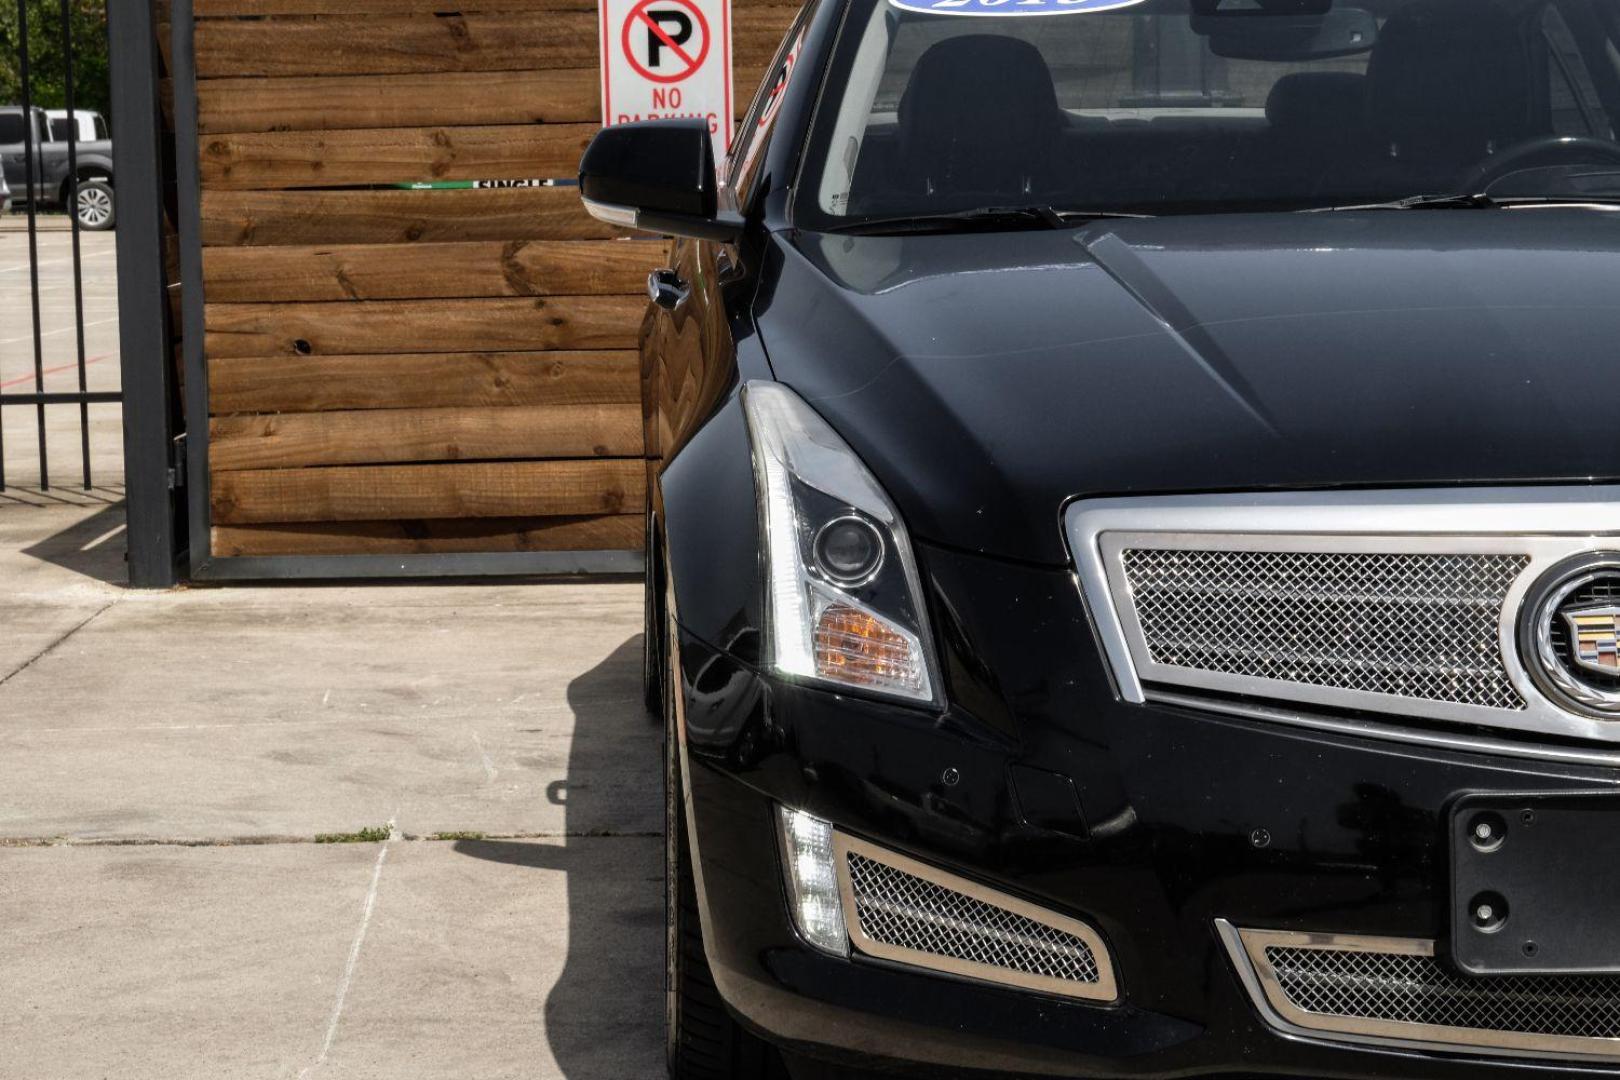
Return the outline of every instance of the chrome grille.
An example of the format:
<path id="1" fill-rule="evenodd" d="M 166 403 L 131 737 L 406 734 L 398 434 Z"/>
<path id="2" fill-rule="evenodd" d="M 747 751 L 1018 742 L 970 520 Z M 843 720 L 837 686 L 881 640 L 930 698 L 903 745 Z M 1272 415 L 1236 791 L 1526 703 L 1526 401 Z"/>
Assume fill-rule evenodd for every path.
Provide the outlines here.
<path id="1" fill-rule="evenodd" d="M 865 937 L 879 944 L 971 964 L 1004 969 L 1042 978 L 1081 983 L 1098 983 L 1101 973 L 1095 953 L 1081 937 L 853 852 L 848 853 L 848 873 L 860 928 Z"/>
<path id="2" fill-rule="evenodd" d="M 1504 668 L 1498 630 L 1507 593 L 1531 560 L 1522 554 L 1479 555 L 1134 548 L 1122 552 L 1122 563 L 1144 644 L 1153 663 L 1163 666 L 1406 698 L 1519 711 L 1526 706 Z"/>
<path id="3" fill-rule="evenodd" d="M 1620 1038 L 1620 978 L 1605 976 L 1496 976 L 1469 979 L 1451 972 L 1432 956 L 1303 947 L 1271 946 L 1264 953 L 1283 993 L 1298 1009 L 1315 1014 L 1469 1030 L 1597 1039 Z"/>
<path id="4" fill-rule="evenodd" d="M 1471 977 L 1459 973 L 1437 956 L 1433 940 L 1285 931 L 1238 929 L 1222 918 L 1215 925 L 1257 1007 L 1270 1025 L 1293 1034 L 1321 1033 L 1352 1042 L 1519 1056 L 1620 1059 L 1620 975 L 1514 975 Z"/>

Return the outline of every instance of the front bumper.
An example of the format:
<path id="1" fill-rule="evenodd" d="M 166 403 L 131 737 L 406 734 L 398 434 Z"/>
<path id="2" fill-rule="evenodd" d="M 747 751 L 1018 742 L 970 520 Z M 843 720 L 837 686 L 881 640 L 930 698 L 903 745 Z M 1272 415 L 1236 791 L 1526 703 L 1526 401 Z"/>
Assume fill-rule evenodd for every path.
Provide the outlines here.
<path id="1" fill-rule="evenodd" d="M 1590 791 L 1616 784 L 1616 770 L 1290 727 L 1182 706 L 1122 704 L 1113 693 L 1068 575 L 929 551 L 928 575 L 951 604 L 936 621 L 953 694 L 944 716 L 772 681 L 696 636 L 682 633 L 681 660 L 687 729 L 685 779 L 697 855 L 705 937 L 717 984 L 737 1015 L 774 1042 L 812 1056 L 933 1076 L 956 1071 L 1082 1077 L 1241 1075 L 1424 1078 L 1620 1073 L 1608 1064 L 1365 1046 L 1277 1031 L 1258 1012 L 1218 932 L 1219 920 L 1254 929 L 1443 940 L 1449 903 L 1446 810 L 1464 792 Z M 801 808 L 850 834 L 1091 924 L 1106 941 L 1121 988 L 1118 1004 L 1101 1006 L 942 976 L 865 958 L 838 960 L 804 946 L 791 927 L 777 850 L 774 804 Z M 1073 821 L 1032 816 L 1015 795 L 1015 768 L 1072 778 L 1079 802 Z"/>

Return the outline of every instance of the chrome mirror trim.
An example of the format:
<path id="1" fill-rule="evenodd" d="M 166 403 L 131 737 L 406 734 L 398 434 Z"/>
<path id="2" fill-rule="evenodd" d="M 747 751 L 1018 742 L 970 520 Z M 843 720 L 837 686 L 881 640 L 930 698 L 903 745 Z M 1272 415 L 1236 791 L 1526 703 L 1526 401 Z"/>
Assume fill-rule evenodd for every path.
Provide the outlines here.
<path id="1" fill-rule="evenodd" d="M 595 219 L 611 225 L 628 229 L 636 229 L 640 213 L 636 208 L 598 202 L 581 197 L 581 201 L 588 214 Z"/>

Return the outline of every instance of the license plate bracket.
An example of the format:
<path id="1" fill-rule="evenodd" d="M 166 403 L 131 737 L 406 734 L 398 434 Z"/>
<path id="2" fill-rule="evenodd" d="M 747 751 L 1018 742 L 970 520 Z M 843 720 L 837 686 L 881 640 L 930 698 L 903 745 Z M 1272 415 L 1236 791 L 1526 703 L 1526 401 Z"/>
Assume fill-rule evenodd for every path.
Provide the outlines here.
<path id="1" fill-rule="evenodd" d="M 1620 974 L 1620 795 L 1612 793 L 1477 795 L 1460 798 L 1451 811 L 1450 838 L 1452 871 L 1451 948 L 1453 962 L 1463 971 L 1477 975 L 1530 974 Z"/>

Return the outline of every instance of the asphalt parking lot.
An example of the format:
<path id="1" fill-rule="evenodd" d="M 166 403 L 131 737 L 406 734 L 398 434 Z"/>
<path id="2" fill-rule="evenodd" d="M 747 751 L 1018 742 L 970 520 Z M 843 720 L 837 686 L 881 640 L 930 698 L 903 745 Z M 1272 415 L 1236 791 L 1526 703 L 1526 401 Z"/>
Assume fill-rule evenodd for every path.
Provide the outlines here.
<path id="1" fill-rule="evenodd" d="M 42 215 L 38 220 L 40 363 L 45 391 L 70 391 L 78 389 L 78 348 L 73 271 L 72 234 L 63 215 Z M 0 393 L 35 391 L 35 351 L 26 216 L 15 212 L 0 217 Z M 82 233 L 80 250 L 86 386 L 91 390 L 117 390 L 120 386 L 115 233 Z M 41 501 L 37 410 L 31 406 L 10 405 L 0 414 L 0 432 L 6 485 L 32 493 L 9 492 L 9 498 Z M 79 411 L 76 407 L 56 405 L 46 408 L 48 477 L 59 498 L 81 499 L 83 475 Z M 99 490 L 122 485 L 121 425 L 118 404 L 96 404 L 88 407 L 92 484 Z"/>
<path id="2" fill-rule="evenodd" d="M 520 1077 L 625 1080 L 662 1075 L 662 914 L 658 734 L 639 703 L 640 589 L 637 583 L 309 586 L 138 593 L 122 589 L 121 508 L 10 505 L 0 505 L 0 875 L 1 1076 L 44 1080 L 88 1078 Z"/>

